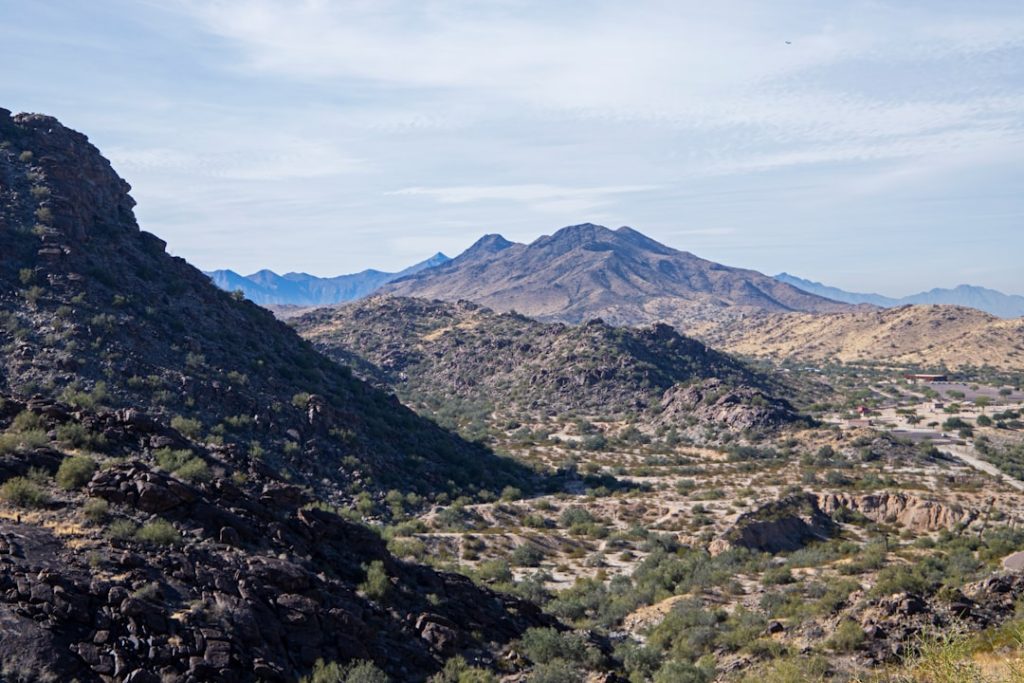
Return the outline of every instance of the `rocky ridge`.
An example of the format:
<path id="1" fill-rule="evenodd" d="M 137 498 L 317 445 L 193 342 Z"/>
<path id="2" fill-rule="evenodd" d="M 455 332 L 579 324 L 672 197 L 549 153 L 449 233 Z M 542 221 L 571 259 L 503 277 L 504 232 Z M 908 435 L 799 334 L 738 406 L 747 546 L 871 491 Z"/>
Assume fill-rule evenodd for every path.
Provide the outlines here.
<path id="1" fill-rule="evenodd" d="M 529 244 L 515 244 L 497 235 L 487 235 L 449 263 L 390 283 L 379 291 L 386 294 L 449 300 L 467 299 L 502 312 L 514 310 L 541 320 L 580 323 L 599 317 L 614 325 L 644 325 L 662 321 L 686 330 L 693 321 L 741 316 L 753 312 L 819 312 L 847 310 L 850 306 L 813 295 L 754 271 L 729 267 L 665 246 L 626 226 L 613 230 L 592 223 L 566 227 Z"/>
<path id="2" fill-rule="evenodd" d="M 482 482 L 498 488 L 526 474 L 518 467 L 440 428 L 400 405 L 395 398 L 352 377 L 348 369 L 327 360 L 264 309 L 215 288 L 207 277 L 181 259 L 166 254 L 164 242 L 136 225 L 128 186 L 85 137 L 47 116 L 0 113 L 0 253 L 0 342 L 7 351 L 0 359 L 0 390 L 21 398 L 37 395 L 78 403 L 141 408 L 164 422 L 181 421 L 204 443 L 218 444 L 238 460 L 258 452 L 280 472 L 332 496 L 356 481 L 377 481 L 378 491 L 398 484 L 426 492 L 454 487 L 464 492 Z"/>
<path id="3" fill-rule="evenodd" d="M 411 404 L 428 409 L 449 400 L 461 400 L 495 414 L 494 420 L 555 417 L 571 411 L 578 414 L 621 417 L 630 413 L 658 413 L 660 423 L 679 423 L 688 417 L 738 428 L 773 428 L 799 419 L 787 402 L 769 396 L 768 388 L 779 390 L 771 381 L 730 358 L 661 324 L 639 329 L 613 327 L 598 319 L 577 326 L 538 322 L 514 313 L 500 314 L 470 302 L 444 302 L 381 296 L 343 307 L 315 311 L 290 322 L 322 352 L 352 367 L 357 375 L 392 389 Z M 717 391 L 716 403 L 702 400 Z"/>

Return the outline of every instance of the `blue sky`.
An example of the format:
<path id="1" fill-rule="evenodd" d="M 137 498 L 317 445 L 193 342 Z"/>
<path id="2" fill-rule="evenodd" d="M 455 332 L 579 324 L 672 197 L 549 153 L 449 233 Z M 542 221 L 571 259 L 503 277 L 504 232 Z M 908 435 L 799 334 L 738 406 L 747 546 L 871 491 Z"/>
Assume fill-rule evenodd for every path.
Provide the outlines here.
<path id="1" fill-rule="evenodd" d="M 843 287 L 895 295 L 967 282 L 1024 294 L 1024 6 L 1019 2 L 632 1 L 602 2 L 325 0 L 0 2 L 0 107 L 49 113 L 89 135 L 133 186 L 140 222 L 198 267 L 339 274 L 367 268 L 398 269 L 440 250 L 453 255 L 489 231 L 523 242 L 584 221 L 635 227 L 658 240 L 718 261 L 774 273 L 782 270 Z"/>

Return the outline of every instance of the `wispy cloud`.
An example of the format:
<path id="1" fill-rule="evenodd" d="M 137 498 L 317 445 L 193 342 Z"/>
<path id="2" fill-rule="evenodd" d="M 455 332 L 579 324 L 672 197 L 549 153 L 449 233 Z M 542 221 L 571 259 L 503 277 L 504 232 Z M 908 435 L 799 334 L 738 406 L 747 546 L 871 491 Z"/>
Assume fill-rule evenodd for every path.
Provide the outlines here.
<path id="1" fill-rule="evenodd" d="M 634 185 L 590 187 L 563 187 L 540 184 L 522 184 L 520 185 L 485 186 L 419 187 L 406 188 L 386 193 L 390 195 L 419 196 L 428 197 L 442 203 L 461 204 L 490 201 L 519 202 L 530 205 L 539 210 L 563 211 L 570 210 L 588 210 L 608 204 L 618 195 L 658 190 L 657 186 Z"/>
<path id="2" fill-rule="evenodd" d="M 1019 172 L 1024 160 L 1024 8 L 1012 0 L 972 3 L 877 0 L 825 3 L 808 0 L 693 2 L 654 0 L 554 3 L 541 0 L 189 0 L 24 3 L 0 25 L 0 88 L 16 106 L 54 113 L 89 132 L 134 186 L 141 220 L 168 237 L 173 249 L 204 265 L 336 273 L 366 267 L 399 268 L 440 248 L 452 250 L 488 230 L 524 240 L 582 219 L 630 225 L 706 256 L 771 271 L 835 262 L 835 245 L 857 233 L 859 254 L 883 262 L 894 234 L 953 235 L 966 224 L 1014 247 L 993 255 L 960 247 L 954 256 L 992 263 L 993 285 L 1024 291 L 1024 273 L 1008 262 L 1021 249 Z M 939 285 L 956 260 L 915 261 L 909 275 Z"/>

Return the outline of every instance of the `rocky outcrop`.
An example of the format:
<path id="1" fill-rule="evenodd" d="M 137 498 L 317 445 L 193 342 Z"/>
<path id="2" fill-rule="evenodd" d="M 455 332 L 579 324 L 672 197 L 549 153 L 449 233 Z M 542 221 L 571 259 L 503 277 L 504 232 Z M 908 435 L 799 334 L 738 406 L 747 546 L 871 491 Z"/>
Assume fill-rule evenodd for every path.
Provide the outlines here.
<path id="1" fill-rule="evenodd" d="M 656 408 L 664 392 L 677 385 L 716 378 L 738 385 L 769 385 L 769 381 L 736 361 L 662 323 L 643 328 L 619 328 L 596 318 L 576 326 L 539 322 L 514 313 L 500 314 L 467 301 L 449 302 L 378 296 L 345 307 L 317 310 L 290 321 L 302 335 L 328 355 L 353 366 L 358 374 L 385 385 L 415 405 L 445 404 L 455 398 L 484 407 L 499 416 L 494 422 L 508 423 L 508 417 L 534 413 L 545 417 L 575 411 L 593 415 L 627 415 Z"/>
<path id="2" fill-rule="evenodd" d="M 948 631 L 975 632 L 998 625 L 1015 616 L 1017 603 L 1024 595 L 1024 576 L 1014 573 L 1001 573 L 964 586 L 960 589 L 944 589 L 938 593 L 926 595 L 910 592 L 902 592 L 869 600 L 852 612 L 842 617 L 856 619 L 866 635 L 863 654 L 870 665 L 898 661 L 920 643 L 921 638 Z"/>
<path id="3" fill-rule="evenodd" d="M 958 505 L 928 500 L 910 494 L 882 492 L 864 495 L 858 495 L 846 493 L 823 493 L 818 496 L 818 504 L 824 513 L 831 515 L 841 508 L 858 512 L 873 521 L 881 523 L 898 524 L 917 532 L 928 532 L 968 525 L 978 517 L 977 511 L 964 508 Z"/>
<path id="4" fill-rule="evenodd" d="M 534 605 L 478 587 L 467 578 L 400 562 L 387 552 L 384 541 L 375 532 L 323 510 L 303 506 L 306 498 L 301 490 L 251 471 L 252 481 L 240 483 L 219 476 L 191 483 L 152 466 L 148 451 L 141 450 L 96 472 L 80 494 L 64 494 L 29 520 L 13 514 L 0 520 L 0 664 L 4 671 L 27 671 L 43 680 L 48 674 L 83 681 L 290 681 L 309 669 L 318 657 L 329 661 L 372 660 L 398 680 L 422 681 L 448 657 L 460 654 L 486 665 L 495 661 L 501 647 L 530 627 L 556 625 Z M 87 498 L 107 500 L 106 515 L 123 527 L 117 534 L 83 522 L 77 509 Z M 359 590 L 371 562 L 380 562 L 389 584 L 369 598 Z M 160 523 L 165 535 L 153 538 L 132 530 Z M 36 455 L 32 451 L 15 453 L 16 460 L 32 464 Z M 69 412 L 66 406 L 55 405 L 48 420 Z M 195 451 L 218 466 L 215 453 Z M 100 425 L 105 419 L 80 413 L 81 417 Z M 130 424 L 146 424 L 145 416 L 136 415 Z"/>
<path id="5" fill-rule="evenodd" d="M 714 556 L 732 548 L 743 548 L 760 552 L 774 553 L 794 551 L 815 540 L 825 540 L 835 532 L 836 526 L 832 519 L 820 509 L 816 499 L 810 495 L 795 495 L 769 503 L 740 516 L 728 530 L 710 544 L 709 550 Z"/>
<path id="6" fill-rule="evenodd" d="M 804 420 L 787 401 L 768 395 L 763 391 L 750 386 L 731 386 L 718 379 L 710 379 L 690 386 L 679 385 L 666 391 L 661 400 L 662 411 L 658 422 L 670 426 L 684 423 L 689 419 L 695 419 L 704 424 L 723 424 L 736 431 L 751 429 L 756 430 L 769 430 Z"/>

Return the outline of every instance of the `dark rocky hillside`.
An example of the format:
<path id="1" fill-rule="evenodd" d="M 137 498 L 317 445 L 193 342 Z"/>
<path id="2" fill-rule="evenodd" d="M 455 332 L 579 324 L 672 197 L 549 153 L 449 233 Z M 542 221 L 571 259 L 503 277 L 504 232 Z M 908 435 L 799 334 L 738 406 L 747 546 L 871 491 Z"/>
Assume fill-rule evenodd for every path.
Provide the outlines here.
<path id="1" fill-rule="evenodd" d="M 381 510 L 385 486 L 413 509 L 431 496 L 528 483 L 521 468 L 432 424 L 324 357 L 266 311 L 217 289 L 201 272 L 164 252 L 164 242 L 137 227 L 127 186 L 86 138 L 49 117 L 0 112 L 0 471 L 0 679 L 7 681 L 292 681 L 311 670 L 317 658 L 342 663 L 366 659 L 398 680 L 423 681 L 455 654 L 489 667 L 505 644 L 531 626 L 552 624 L 531 605 L 478 588 L 467 579 L 395 560 L 377 534 L 334 513 L 357 496 L 369 515 Z"/>
<path id="2" fill-rule="evenodd" d="M 349 371 L 327 360 L 265 310 L 217 289 L 202 272 L 164 252 L 164 242 L 136 226 L 128 187 L 84 136 L 45 116 L 0 114 L 0 321 L 0 342 L 7 352 L 0 358 L 0 389 L 16 396 L 61 398 L 73 404 L 141 408 L 167 422 L 176 419 L 194 438 L 221 448 L 226 458 L 244 461 L 256 452 L 280 473 L 331 491 L 356 481 L 420 488 L 421 492 L 470 485 L 498 486 L 520 475 L 515 467 L 417 417 L 391 397 L 351 377 Z"/>
<path id="3" fill-rule="evenodd" d="M 831 312 L 847 310 L 850 306 L 811 294 L 755 271 L 721 265 L 659 243 L 626 226 L 615 230 L 591 224 L 570 226 L 528 244 L 515 244 L 497 235 L 485 236 L 464 253 L 444 264 L 395 281 L 382 288 L 380 293 L 446 300 L 468 299 L 499 311 L 516 311 L 543 320 L 579 323 L 597 317 L 617 325 L 636 325 L 667 322 L 683 329 L 695 322 L 762 312 Z"/>
<path id="4" fill-rule="evenodd" d="M 286 681 L 312 668 L 317 659 L 340 662 L 370 660 L 399 680 L 421 681 L 457 653 L 490 667 L 497 649 L 529 627 L 554 623 L 530 604 L 477 587 L 466 578 L 396 561 L 375 532 L 314 506 L 303 489 L 278 481 L 257 464 L 229 479 L 219 474 L 232 466 L 213 452 L 133 409 L 96 413 L 41 399 L 24 403 L 5 397 L 2 403 L 0 458 L 0 626 L 0 665 L 4 681 Z M 191 464 L 170 472 L 162 454 L 186 451 Z M 148 455 L 159 445 L 158 453 L 159 468 Z"/>
<path id="5" fill-rule="evenodd" d="M 436 412 L 452 402 L 463 402 L 462 410 L 493 412 L 496 420 L 542 420 L 571 413 L 620 419 L 659 411 L 668 390 L 714 378 L 723 398 L 727 387 L 746 387 L 746 393 L 733 395 L 737 409 L 752 402 L 780 409 L 761 411 L 738 428 L 773 426 L 797 418 L 783 401 L 769 404 L 755 387 L 767 388 L 771 382 L 730 357 L 682 335 L 666 324 L 637 329 L 611 326 L 597 319 L 577 326 L 539 322 L 514 313 L 499 314 L 475 304 L 380 296 L 344 307 L 317 310 L 291 321 L 303 336 L 328 355 L 353 367 L 358 374 L 393 389 L 412 405 Z M 728 411 L 715 412 L 698 405 L 688 412 L 706 421 L 727 421 L 734 415 Z M 674 399 L 673 418 L 682 421 L 681 400 Z"/>

